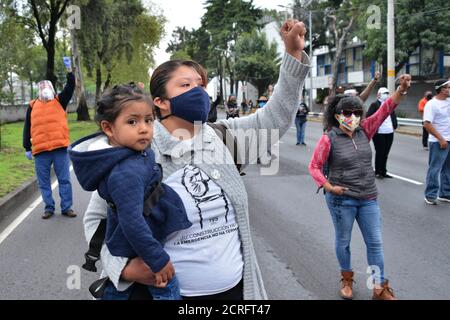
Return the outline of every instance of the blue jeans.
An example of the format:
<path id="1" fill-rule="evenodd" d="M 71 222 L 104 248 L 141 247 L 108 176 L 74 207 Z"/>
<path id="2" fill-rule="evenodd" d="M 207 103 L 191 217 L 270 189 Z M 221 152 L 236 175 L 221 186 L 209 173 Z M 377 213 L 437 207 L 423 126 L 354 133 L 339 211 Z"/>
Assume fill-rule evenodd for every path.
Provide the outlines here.
<path id="1" fill-rule="evenodd" d="M 148 289 L 154 300 L 181 300 L 180 290 L 179 283 L 175 275 L 168 283 L 165 288 L 159 288 L 152 286 L 147 286 Z M 130 287 L 124 291 L 118 291 L 111 282 L 110 282 L 105 289 L 101 300 L 129 300 L 132 288 Z"/>
<path id="2" fill-rule="evenodd" d="M 306 124 L 307 122 L 296 116 L 295 121 L 297 132 L 297 143 L 300 144 L 304 143 L 305 136 Z"/>
<path id="3" fill-rule="evenodd" d="M 72 188 L 70 178 L 70 161 L 66 148 L 62 148 L 48 152 L 43 152 L 35 156 L 35 171 L 37 176 L 39 187 L 45 206 L 45 211 L 54 213 L 55 209 L 55 203 L 52 196 L 51 179 L 50 173 L 52 164 L 59 184 L 59 193 L 61 200 L 61 212 L 64 213 L 70 210 L 72 206 Z"/>
<path id="4" fill-rule="evenodd" d="M 330 193 L 326 193 L 326 199 L 332 218 L 335 230 L 335 250 L 341 271 L 352 271 L 350 246 L 353 224 L 356 219 L 363 236 L 367 250 L 367 258 L 369 266 L 379 268 L 379 272 L 374 272 L 373 277 L 376 283 L 381 283 L 385 280 L 384 273 L 384 259 L 381 230 L 381 215 L 379 206 L 377 200 L 362 200 L 346 196 L 336 196 Z"/>
<path id="5" fill-rule="evenodd" d="M 439 196 L 440 197 L 450 197 L 450 147 L 444 150 L 440 148 L 440 144 L 437 142 L 429 142 L 429 168 L 427 173 L 426 182 L 425 197 L 435 199 Z"/>

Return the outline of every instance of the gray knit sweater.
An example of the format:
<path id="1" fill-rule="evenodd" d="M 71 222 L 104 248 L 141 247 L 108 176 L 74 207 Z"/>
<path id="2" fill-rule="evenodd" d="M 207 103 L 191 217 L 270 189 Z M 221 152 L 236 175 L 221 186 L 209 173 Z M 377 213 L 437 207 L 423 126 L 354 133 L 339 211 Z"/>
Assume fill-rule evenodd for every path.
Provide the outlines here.
<path id="1" fill-rule="evenodd" d="M 211 127 L 204 125 L 200 134 L 195 137 L 191 152 L 176 152 L 180 145 L 160 123 L 156 121 L 154 131 L 152 147 L 155 152 L 157 161 L 162 165 L 165 178 L 192 162 L 211 177 L 226 193 L 232 202 L 235 211 L 238 224 L 244 262 L 244 300 L 256 300 L 267 299 L 251 236 L 248 209 L 248 199 L 244 184 L 234 164 L 231 156 L 222 141 Z M 281 66 L 279 79 L 272 96 L 266 106 L 255 113 L 246 117 L 220 121 L 236 135 L 245 131 L 248 137 L 244 147 L 244 141 L 238 140 L 238 149 L 242 152 L 255 147 L 259 147 L 258 134 L 252 134 L 251 130 L 268 129 L 279 129 L 280 138 L 289 129 L 297 111 L 304 81 L 310 69 L 310 59 L 303 51 L 301 62 L 285 52 Z M 86 240 L 89 242 L 101 220 L 107 217 L 107 203 L 94 191 L 83 220 Z M 121 279 L 120 275 L 127 262 L 127 258 L 112 256 L 104 244 L 101 254 L 101 259 L 104 270 L 102 276 L 107 275 L 119 290 L 124 290 L 132 284 Z M 88 141 L 82 148 L 88 148 L 93 141 Z M 256 160 L 251 158 L 246 158 L 247 162 Z M 201 139 L 201 143 L 195 143 L 197 139 Z M 272 145 L 278 141 L 271 141 Z"/>

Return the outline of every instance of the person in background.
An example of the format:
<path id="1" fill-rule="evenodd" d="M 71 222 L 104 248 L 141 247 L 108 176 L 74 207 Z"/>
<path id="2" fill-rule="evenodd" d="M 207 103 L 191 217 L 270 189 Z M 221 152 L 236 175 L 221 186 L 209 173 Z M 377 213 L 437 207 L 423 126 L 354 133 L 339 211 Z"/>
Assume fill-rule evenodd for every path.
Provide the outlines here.
<path id="1" fill-rule="evenodd" d="M 387 178 L 392 178 L 392 176 L 387 173 L 387 163 L 388 157 L 394 138 L 394 132 L 398 126 L 397 117 L 394 110 L 388 118 L 383 122 L 374 136 L 373 141 L 376 150 L 375 161 L 375 176 L 380 179 Z M 377 112 L 381 106 L 389 97 L 389 90 L 384 87 L 378 89 L 377 100 L 371 104 L 367 113 L 367 117 L 369 117 Z"/>
<path id="2" fill-rule="evenodd" d="M 25 155 L 31 161 L 34 156 L 35 162 L 35 170 L 37 177 L 39 187 L 45 206 L 44 212 L 41 218 L 46 219 L 51 218 L 55 212 L 55 202 L 52 196 L 51 177 L 51 170 L 52 164 L 59 184 L 59 193 L 61 200 L 61 215 L 72 218 L 77 216 L 72 209 L 72 187 L 70 177 L 70 163 L 67 148 L 70 143 L 69 130 L 66 109 L 72 97 L 75 87 L 75 77 L 71 67 L 67 67 L 67 82 L 62 92 L 57 96 L 51 82 L 46 79 L 38 83 L 39 98 L 31 101 L 27 110 L 23 133 L 23 146 L 26 150 Z"/>
<path id="3" fill-rule="evenodd" d="M 230 95 L 227 102 L 226 107 L 226 119 L 238 117 L 239 119 L 239 105 L 238 107 L 236 96 L 232 95 Z"/>
<path id="4" fill-rule="evenodd" d="M 208 97 L 210 98 L 211 108 L 208 115 L 208 122 L 216 122 L 217 120 L 217 108 L 220 103 L 222 100 L 221 96 L 219 94 L 214 102 L 212 102 L 212 97 Z"/>
<path id="5" fill-rule="evenodd" d="M 423 98 L 419 101 L 418 106 L 418 110 L 422 119 L 423 119 L 425 104 L 433 98 L 433 93 L 430 91 L 426 91 Z M 428 150 L 428 140 L 429 136 L 428 132 L 423 125 L 422 143 L 424 150 Z M 421 123 L 424 125 L 424 122 Z"/>
<path id="6" fill-rule="evenodd" d="M 450 203 L 450 150 L 449 146 L 450 138 L 450 80 L 438 80 L 435 84 L 435 88 L 437 95 L 425 105 L 424 114 L 424 127 L 429 133 L 429 168 L 427 173 L 425 195 L 425 203 L 432 205 L 437 205 L 439 201 Z"/>
<path id="7" fill-rule="evenodd" d="M 254 105 L 253 101 L 251 100 L 250 99 L 248 104 L 249 110 L 250 111 L 248 112 L 253 113 Z"/>
<path id="8" fill-rule="evenodd" d="M 244 116 L 247 113 L 248 109 L 248 105 L 246 100 L 244 98 L 241 103 L 241 108 Z"/>
<path id="9" fill-rule="evenodd" d="M 307 116 L 310 110 L 304 102 L 301 102 L 298 109 L 295 120 L 296 127 L 297 133 L 297 141 L 296 145 L 299 145 L 306 146 L 306 144 L 304 141 L 305 137 L 305 133 L 307 120 Z"/>
<path id="10" fill-rule="evenodd" d="M 268 100 L 265 96 L 259 96 L 261 97 L 257 100 L 258 106 L 258 108 L 262 108 L 267 104 Z"/>

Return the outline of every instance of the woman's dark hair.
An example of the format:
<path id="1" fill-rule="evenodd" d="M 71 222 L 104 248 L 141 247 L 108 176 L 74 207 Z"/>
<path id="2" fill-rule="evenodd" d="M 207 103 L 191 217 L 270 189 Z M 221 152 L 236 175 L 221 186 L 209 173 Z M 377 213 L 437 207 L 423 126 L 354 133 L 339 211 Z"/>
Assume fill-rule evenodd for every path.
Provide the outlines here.
<path id="1" fill-rule="evenodd" d="M 202 86 L 206 88 L 208 81 L 207 73 L 205 69 L 198 63 L 194 61 L 190 60 L 171 60 L 162 64 L 155 69 L 152 75 L 150 82 L 150 92 L 153 99 L 158 97 L 162 99 L 168 99 L 166 90 L 166 86 L 168 82 L 172 77 L 172 73 L 176 71 L 179 67 L 184 66 L 192 68 L 198 72 L 202 79 Z M 160 110 L 156 105 L 155 110 L 158 117 L 161 118 Z"/>
<path id="2" fill-rule="evenodd" d="M 350 110 L 359 109 L 363 109 L 363 107 L 360 98 L 346 95 L 342 94 L 337 94 L 330 103 L 325 111 L 323 123 L 325 131 L 329 131 L 333 127 L 339 127 L 340 123 L 336 120 L 335 115 L 340 113 L 344 110 L 352 109 Z"/>
<path id="3" fill-rule="evenodd" d="M 105 92 L 97 103 L 96 113 L 95 120 L 100 127 L 101 121 L 107 121 L 112 123 L 116 120 L 123 108 L 126 104 L 132 101 L 140 101 L 148 103 L 153 110 L 153 104 L 149 96 L 143 92 L 141 88 L 133 82 L 128 83 L 130 84 L 123 84 L 114 86 L 111 90 Z"/>

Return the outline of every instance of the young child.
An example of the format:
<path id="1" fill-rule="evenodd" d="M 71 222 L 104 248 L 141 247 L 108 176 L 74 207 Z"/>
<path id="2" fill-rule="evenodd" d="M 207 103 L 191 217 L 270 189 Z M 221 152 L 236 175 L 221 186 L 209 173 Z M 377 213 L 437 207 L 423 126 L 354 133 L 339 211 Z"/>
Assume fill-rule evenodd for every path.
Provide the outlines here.
<path id="1" fill-rule="evenodd" d="M 105 242 L 112 255 L 132 258 L 140 256 L 156 275 L 156 285 L 147 287 L 155 300 L 181 299 L 179 286 L 172 263 L 161 242 L 171 233 L 188 228 L 192 225 L 188 219 L 182 201 L 176 192 L 165 184 L 159 184 L 163 173 L 155 160 L 155 155 L 150 147 L 153 135 L 154 110 L 150 98 L 142 92 L 141 88 L 132 84 L 115 86 L 110 92 L 105 94 L 98 103 L 96 120 L 102 132 L 84 138 L 74 143 L 69 150 L 75 173 L 82 187 L 88 191 L 98 191 L 99 195 L 108 202 L 109 207 L 108 212 Z M 130 290 L 120 292 L 111 284 L 106 290 L 103 299 L 127 299 Z M 145 200 L 156 188 L 162 188 L 162 194 L 155 206 L 150 209 L 144 205 Z M 87 147 L 86 141 L 94 138 L 96 142 Z"/>

